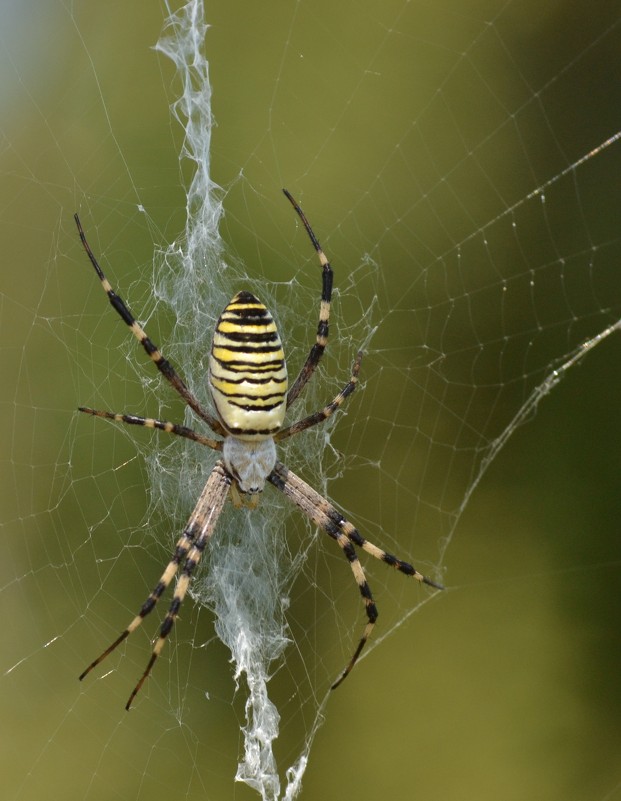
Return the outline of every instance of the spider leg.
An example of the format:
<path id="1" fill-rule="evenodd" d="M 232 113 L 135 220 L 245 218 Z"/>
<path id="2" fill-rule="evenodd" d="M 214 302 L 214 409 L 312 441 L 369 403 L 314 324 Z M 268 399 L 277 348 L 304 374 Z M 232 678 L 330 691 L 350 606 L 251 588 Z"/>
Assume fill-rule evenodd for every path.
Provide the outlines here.
<path id="1" fill-rule="evenodd" d="M 219 460 L 214 467 L 191 515 L 170 561 L 152 592 L 142 606 L 138 614 L 116 640 L 96 659 L 89 665 L 79 677 L 81 681 L 142 623 L 143 619 L 150 613 L 176 574 L 180 564 L 183 560 L 183 567 L 175 588 L 172 601 L 160 629 L 159 635 L 146 668 L 131 694 L 126 705 L 127 710 L 149 675 L 156 660 L 163 648 L 167 637 L 171 631 L 189 586 L 192 575 L 212 534 L 225 502 L 231 483 L 231 478 L 225 468 L 223 462 Z"/>
<path id="2" fill-rule="evenodd" d="M 358 559 L 354 546 L 358 546 L 373 556 L 409 576 L 439 590 L 444 588 L 422 574 L 411 565 L 384 551 L 362 537 L 358 531 L 334 506 L 300 478 L 278 461 L 268 480 L 290 500 L 319 527 L 337 541 L 349 562 L 364 603 L 368 621 L 353 656 L 341 675 L 332 686 L 334 690 L 350 673 L 370 635 L 378 615 L 377 609 L 363 569 Z"/>
<path id="3" fill-rule="evenodd" d="M 112 420 L 116 422 L 122 422 L 126 424 L 141 426 L 148 428 L 156 429 L 195 441 L 214 450 L 222 450 L 222 441 L 213 439 L 199 434 L 192 429 L 183 425 L 156 419 L 121 413 L 115 413 L 108 411 L 97 410 L 87 407 L 78 407 L 78 411 L 94 416 Z"/>
<path id="4" fill-rule="evenodd" d="M 303 224 L 318 256 L 322 269 L 322 292 L 318 327 L 315 341 L 301 370 L 287 394 L 287 408 L 292 405 L 312 375 L 321 359 L 328 341 L 330 308 L 332 288 L 333 272 L 329 262 L 322 249 L 305 215 L 299 205 L 287 190 L 283 189 L 285 195 L 291 203 Z"/>
<path id="5" fill-rule="evenodd" d="M 351 376 L 348 382 L 332 401 L 326 405 L 323 409 L 308 416 L 281 430 L 274 436 L 274 440 L 277 441 L 287 438 L 322 422 L 334 414 L 335 411 L 341 406 L 348 396 L 352 394 L 356 387 L 358 382 L 358 377 L 362 359 L 362 351 L 359 351 L 353 364 Z"/>
<path id="6" fill-rule="evenodd" d="M 82 244 L 95 270 L 112 306 L 128 326 L 140 343 L 157 368 L 184 400 L 207 425 L 216 433 L 224 436 L 225 432 L 220 422 L 205 410 L 169 362 L 161 353 L 158 348 L 150 339 L 146 333 L 137 322 L 124 302 L 115 292 L 103 272 L 86 239 L 78 214 L 76 213 L 74 218 Z"/>

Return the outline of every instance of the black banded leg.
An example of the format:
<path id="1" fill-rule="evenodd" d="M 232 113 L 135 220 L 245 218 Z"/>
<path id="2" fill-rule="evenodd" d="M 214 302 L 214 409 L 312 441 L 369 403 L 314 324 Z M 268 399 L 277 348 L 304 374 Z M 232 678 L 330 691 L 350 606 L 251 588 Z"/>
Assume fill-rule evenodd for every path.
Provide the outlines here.
<path id="1" fill-rule="evenodd" d="M 334 518 L 339 518 L 341 523 L 336 523 L 350 541 L 361 548 L 372 556 L 408 576 L 412 577 L 420 582 L 425 584 L 438 590 L 444 590 L 443 585 L 435 582 L 420 572 L 410 564 L 385 551 L 362 537 L 354 526 L 348 521 L 333 507 Z"/>
<path id="2" fill-rule="evenodd" d="M 319 319 L 316 336 L 316 340 L 311 349 L 306 361 L 287 395 L 287 409 L 294 402 L 312 375 L 321 359 L 328 341 L 330 308 L 331 302 L 333 273 L 330 264 L 321 247 L 307 219 L 299 205 L 287 190 L 283 189 L 285 195 L 291 203 L 303 224 L 318 256 L 322 270 L 322 290 Z"/>
<path id="3" fill-rule="evenodd" d="M 158 369 L 185 401 L 208 426 L 217 434 L 224 435 L 225 431 L 219 421 L 205 410 L 172 366 L 168 360 L 164 358 L 160 351 L 137 322 L 129 309 L 121 298 L 115 292 L 103 272 L 86 239 L 78 214 L 76 213 L 74 218 L 82 244 L 95 270 L 112 306 L 128 326 Z"/>
<path id="4" fill-rule="evenodd" d="M 130 709 L 131 703 L 149 675 L 153 666 L 163 647 L 166 639 L 173 626 L 188 588 L 192 574 L 213 531 L 223 508 L 231 483 L 231 479 L 222 462 L 218 461 L 212 471 L 177 545 L 171 560 L 154 589 L 146 600 L 138 614 L 116 640 L 80 675 L 79 680 L 83 679 L 141 624 L 144 618 L 149 614 L 176 574 L 181 562 L 185 561 L 176 587 L 171 604 L 162 625 L 150 659 L 144 672 L 129 698 L 125 709 Z"/>
<path id="5" fill-rule="evenodd" d="M 116 640 L 103 652 L 79 675 L 80 682 L 126 639 L 132 632 L 136 630 L 143 620 L 153 609 L 155 605 L 170 583 L 177 572 L 180 562 L 185 558 L 191 547 L 196 533 L 189 522 L 176 546 L 172 558 L 158 582 L 142 606 L 138 614 Z"/>
<path id="6" fill-rule="evenodd" d="M 325 513 L 322 507 L 328 503 L 307 484 L 278 461 L 268 480 L 276 487 L 319 527 L 331 536 L 341 548 L 349 563 L 363 601 L 368 621 L 354 653 L 339 679 L 330 688 L 335 689 L 347 676 L 355 664 L 374 627 L 378 612 L 362 566 L 358 558 L 353 544 L 341 530 L 337 524 L 333 523 Z"/>
<path id="7" fill-rule="evenodd" d="M 438 589 L 444 588 L 422 574 L 411 565 L 386 552 L 364 539 L 353 525 L 343 517 L 337 509 L 305 482 L 289 470 L 282 463 L 278 462 L 267 480 L 282 492 L 305 514 L 316 524 L 336 540 L 348 558 L 365 604 L 365 609 L 369 619 L 352 659 L 332 688 L 337 687 L 347 676 L 355 664 L 371 632 L 377 616 L 377 612 L 368 583 L 353 546 L 358 546 L 378 559 L 423 583 Z M 346 550 L 345 543 L 350 545 L 351 551 Z"/>
<path id="8" fill-rule="evenodd" d="M 337 681 L 331 685 L 331 689 L 336 689 L 352 670 L 359 656 L 371 633 L 377 619 L 378 613 L 373 597 L 362 566 L 358 558 L 354 547 L 347 537 L 336 529 L 322 526 L 326 532 L 336 540 L 348 560 L 365 606 L 365 610 L 368 620 L 360 640 L 348 664 Z"/>
<path id="9" fill-rule="evenodd" d="M 116 422 L 122 422 L 126 424 L 133 425 L 142 426 L 147 428 L 156 429 L 195 441 L 214 450 L 222 450 L 222 441 L 212 439 L 199 434 L 192 429 L 183 425 L 173 423 L 169 421 L 162 421 L 157 419 L 121 413 L 115 413 L 108 411 L 97 410 L 87 407 L 78 407 L 78 411 L 94 416 L 112 420 Z"/>
<path id="10" fill-rule="evenodd" d="M 173 627 L 188 589 L 193 572 L 199 562 L 209 537 L 201 534 L 197 539 L 187 554 L 185 562 L 176 585 L 172 601 L 160 628 L 159 636 L 153 648 L 152 654 L 142 675 L 130 695 L 125 708 L 129 710 L 135 697 L 150 674 L 155 662 L 163 649 L 167 638 Z"/>
<path id="11" fill-rule="evenodd" d="M 164 646 L 167 638 L 173 627 L 186 594 L 194 571 L 198 565 L 205 548 L 219 518 L 231 484 L 231 479 L 222 462 L 218 461 L 211 474 L 191 516 L 189 524 L 197 534 L 187 555 L 175 589 L 172 601 L 160 628 L 160 632 L 145 670 L 131 693 L 125 708 L 129 710 L 134 698 L 144 684 Z"/>
<path id="12" fill-rule="evenodd" d="M 322 422 L 333 415 L 340 407 L 349 395 L 351 395 L 357 386 L 362 357 L 362 351 L 359 351 L 352 367 L 352 371 L 350 379 L 348 382 L 332 401 L 321 410 L 297 422 L 278 432 L 274 438 L 276 442 L 296 434 Z"/>

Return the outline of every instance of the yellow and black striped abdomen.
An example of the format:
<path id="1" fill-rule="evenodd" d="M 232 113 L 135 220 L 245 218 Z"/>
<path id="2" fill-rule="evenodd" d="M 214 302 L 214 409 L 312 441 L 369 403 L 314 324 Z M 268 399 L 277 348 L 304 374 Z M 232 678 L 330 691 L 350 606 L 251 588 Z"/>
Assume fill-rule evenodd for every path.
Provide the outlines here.
<path id="1" fill-rule="evenodd" d="M 251 293 L 242 291 L 235 296 L 220 315 L 215 328 L 209 363 L 209 382 L 216 407 L 223 424 L 230 433 L 242 439 L 257 440 L 272 436 L 281 428 L 286 410 L 287 374 L 282 345 L 275 323 L 268 309 Z"/>

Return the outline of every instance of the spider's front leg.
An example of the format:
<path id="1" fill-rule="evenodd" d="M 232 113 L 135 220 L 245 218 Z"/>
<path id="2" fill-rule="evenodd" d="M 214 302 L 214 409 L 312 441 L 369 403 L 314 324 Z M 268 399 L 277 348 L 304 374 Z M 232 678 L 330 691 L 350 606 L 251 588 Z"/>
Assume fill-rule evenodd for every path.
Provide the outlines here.
<path id="1" fill-rule="evenodd" d="M 87 240 L 78 213 L 74 218 L 82 245 L 98 277 L 111 305 L 130 329 L 158 370 L 196 414 L 205 421 L 214 433 L 224 436 L 226 433 L 220 421 L 203 408 L 198 400 L 186 385 L 171 364 L 163 355 L 136 320 L 131 311 L 121 297 L 117 294 L 104 274 Z"/>
<path id="2" fill-rule="evenodd" d="M 287 189 L 282 189 L 285 195 L 292 205 L 304 226 L 318 257 L 322 271 L 322 288 L 319 317 L 315 342 L 312 346 L 305 362 L 287 395 L 287 409 L 293 404 L 316 369 L 322 357 L 328 342 L 333 273 L 330 263 L 323 250 L 304 213 L 299 205 Z"/>

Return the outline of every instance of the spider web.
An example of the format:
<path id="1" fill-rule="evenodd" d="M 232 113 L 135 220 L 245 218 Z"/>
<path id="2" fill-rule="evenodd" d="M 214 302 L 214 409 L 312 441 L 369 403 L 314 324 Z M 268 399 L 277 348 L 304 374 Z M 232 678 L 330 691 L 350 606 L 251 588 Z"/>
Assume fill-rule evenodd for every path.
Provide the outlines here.
<path id="1" fill-rule="evenodd" d="M 404 796 L 454 797 L 568 799 L 619 799 L 619 702 L 618 405 L 620 119 L 614 74 L 621 30 L 615 9 L 559 4 L 373 2 L 363 3 L 210 3 L 183 32 L 152 4 L 49 3 L 33 12 L 28 3 L 5 3 L 0 11 L 3 270 L 0 285 L 5 433 L 2 466 L 2 770 L 6 799 L 48 799 L 52 785 L 71 799 L 296 797 L 334 798 Z M 320 291 L 319 267 L 305 233 L 279 189 L 284 185 L 299 199 L 336 271 L 331 337 L 324 364 L 296 405 L 296 417 L 319 408 L 346 382 L 356 349 L 364 348 L 361 386 L 335 419 L 288 442 L 282 460 L 333 501 L 368 538 L 448 585 L 440 598 L 367 558 L 363 560 L 381 615 L 366 654 L 337 693 L 328 690 L 354 649 L 364 621 L 359 595 L 340 550 L 268 488 L 257 511 L 227 509 L 170 641 L 129 715 L 122 707 L 147 661 L 162 607 L 82 685 L 76 675 L 128 624 L 160 574 L 214 460 L 193 444 L 77 417 L 78 403 L 195 424 L 108 305 L 79 245 L 71 216 L 78 209 L 91 244 L 112 283 L 200 398 L 207 401 L 206 362 L 213 321 L 240 287 L 256 293 L 275 315 L 294 376 L 313 341 Z"/>

